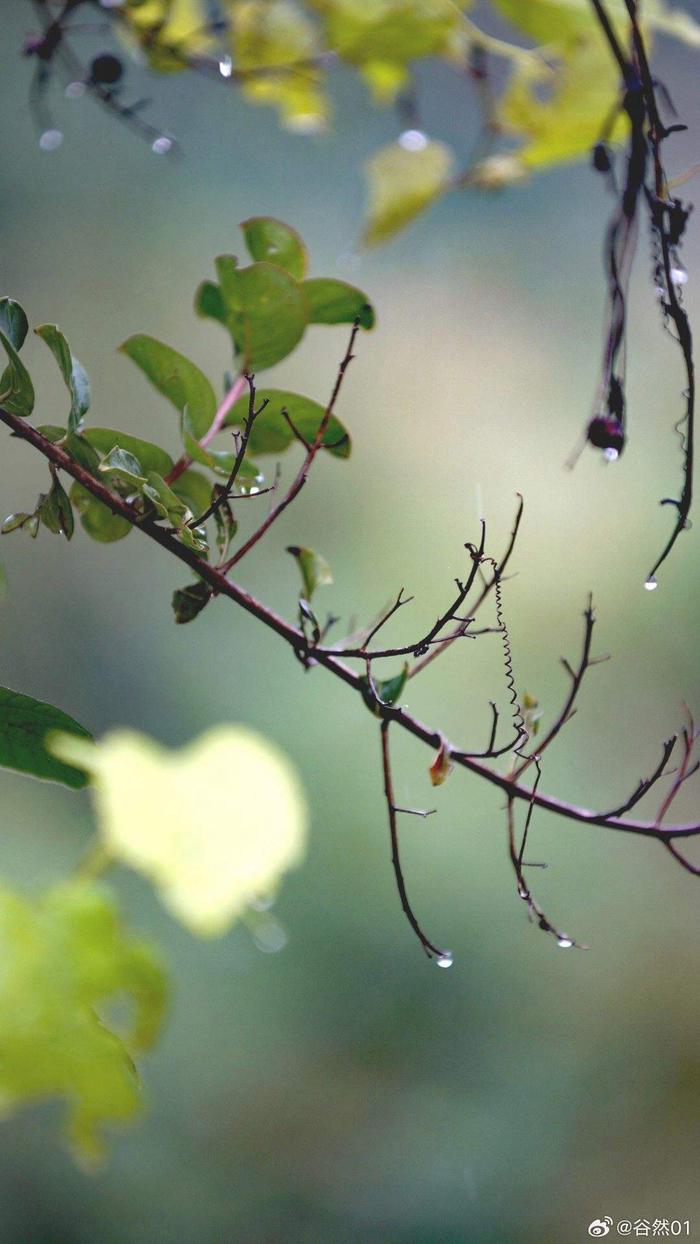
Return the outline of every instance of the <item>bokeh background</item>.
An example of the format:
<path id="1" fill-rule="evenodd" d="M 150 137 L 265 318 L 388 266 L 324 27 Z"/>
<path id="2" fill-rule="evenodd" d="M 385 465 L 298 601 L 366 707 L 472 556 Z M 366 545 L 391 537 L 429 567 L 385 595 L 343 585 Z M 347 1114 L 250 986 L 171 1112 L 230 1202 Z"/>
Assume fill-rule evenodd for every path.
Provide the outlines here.
<path id="1" fill-rule="evenodd" d="M 289 938 L 280 954 L 261 953 L 243 926 L 216 942 L 197 942 L 167 918 L 146 886 L 124 871 L 113 877 L 131 927 L 163 945 L 173 976 L 173 1002 L 164 1037 L 144 1068 L 146 1117 L 134 1130 L 116 1135 L 106 1166 L 93 1175 L 77 1170 L 57 1139 L 58 1104 L 26 1110 L 0 1130 L 0 1241 L 4 1244 L 463 1244 L 563 1244 L 585 1238 L 595 1216 L 690 1218 L 700 1237 L 697 1167 L 700 1095 L 698 886 L 653 843 L 536 815 L 531 852 L 551 865 L 532 879 L 549 914 L 592 949 L 566 952 L 528 923 L 507 862 L 501 800 L 494 790 L 460 773 L 435 795 L 427 782 L 428 753 L 409 740 L 394 741 L 401 801 L 439 806 L 439 816 L 402 825 L 405 868 L 416 909 L 432 936 L 455 950 L 454 968 L 440 972 L 423 957 L 400 911 L 390 866 L 375 721 L 321 670 L 306 674 L 274 636 L 222 601 L 189 627 L 174 627 L 168 602 L 183 573 L 140 537 L 98 547 L 80 532 L 70 545 L 43 532 L 35 545 L 15 534 L 2 542 L 10 595 L 2 607 L 2 681 L 66 709 L 96 732 L 127 724 L 176 746 L 217 721 L 246 721 L 277 741 L 299 765 L 313 810 L 309 859 L 285 884 L 275 911 Z M 218 252 L 240 248 L 237 223 L 251 214 L 273 214 L 296 226 L 310 244 L 314 274 L 341 275 L 364 286 L 378 306 L 378 328 L 362 338 L 338 409 L 355 436 L 351 462 L 322 461 L 299 503 L 242 569 L 243 582 L 292 617 L 297 570 L 282 550 L 290 540 L 319 548 L 336 574 L 323 603 L 344 617 L 370 618 L 403 585 L 418 596 L 393 633 L 410 638 L 447 602 L 483 502 L 492 552 L 500 552 L 511 525 L 517 489 L 527 501 L 521 539 L 505 595 L 519 683 L 555 713 L 566 687 L 559 656 L 578 654 L 586 594 L 593 589 L 599 619 L 595 649 L 615 658 L 590 673 L 577 715 L 546 759 L 545 788 L 601 809 L 621 799 L 656 761 L 659 745 L 698 697 L 698 527 L 680 542 L 654 594 L 643 592 L 644 575 L 670 529 L 658 499 L 679 487 L 679 449 L 669 429 L 681 410 L 679 358 L 658 324 L 643 234 L 631 308 L 628 452 L 612 467 L 585 453 L 573 474 L 563 468 L 589 413 L 599 362 L 603 298 L 601 242 L 611 202 L 588 167 L 565 167 L 498 196 L 448 199 L 386 249 L 357 256 L 364 157 L 397 132 L 393 114 L 370 111 L 363 88 L 349 75 L 336 75 L 334 132 L 312 140 L 281 133 L 273 116 L 206 82 L 179 77 L 150 84 L 154 115 L 183 142 L 184 160 L 161 159 L 87 101 L 55 100 L 55 117 L 66 139 L 55 153 L 40 152 L 27 107 L 30 67 L 17 53 L 31 20 L 29 4 L 3 4 L 2 288 L 25 305 L 33 323 L 58 320 L 93 379 L 93 420 L 177 447 L 175 416 L 115 347 L 131 332 L 148 331 L 191 355 L 217 382 L 229 362 L 223 333 L 193 316 L 191 295 Z M 2 876 L 36 892 L 73 869 L 91 832 L 88 799 L 2 773 Z M 458 645 L 409 689 L 409 707 L 469 746 L 483 743 L 489 697 L 505 702 L 497 637 Z M 425 129 L 468 152 L 475 114 L 464 83 L 437 64 L 421 71 Z M 674 172 L 700 158 L 697 53 L 660 41 L 656 61 L 691 132 L 673 143 Z M 324 399 L 345 345 L 345 329 L 317 329 L 267 380 Z M 46 475 L 36 455 L 5 438 L 0 475 L 2 513 L 30 506 Z M 61 421 L 66 396 L 42 345 L 28 347 L 43 422 Z M 699 233 L 693 220 L 686 249 L 688 305 L 698 320 Z M 697 815 L 698 797 L 690 791 L 678 812 Z"/>

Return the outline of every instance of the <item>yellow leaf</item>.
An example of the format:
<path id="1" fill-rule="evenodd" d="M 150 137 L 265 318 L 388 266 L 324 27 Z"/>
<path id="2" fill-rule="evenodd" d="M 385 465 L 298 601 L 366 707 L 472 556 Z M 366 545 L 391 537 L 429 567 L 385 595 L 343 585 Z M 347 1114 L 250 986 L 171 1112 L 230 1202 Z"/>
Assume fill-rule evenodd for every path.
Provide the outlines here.
<path id="1" fill-rule="evenodd" d="M 241 74 L 241 89 L 250 101 L 277 107 L 282 121 L 289 129 L 304 133 L 320 130 L 326 125 L 330 107 L 321 88 L 321 75 L 314 61 L 322 50 L 315 25 L 294 0 L 239 0 L 228 5 L 231 27 L 232 49 L 237 72 Z"/>
<path id="2" fill-rule="evenodd" d="M 95 808 L 102 841 L 108 854 L 148 876 L 171 913 L 194 932 L 203 935 L 221 934 L 256 899 L 275 890 L 283 874 L 300 862 L 305 849 L 307 813 L 298 777 L 289 760 L 264 738 L 243 726 L 216 726 L 180 751 L 171 752 L 144 735 L 126 731 L 109 733 L 99 744 L 76 748 L 73 736 L 55 735 L 49 745 L 60 756 L 93 774 Z"/>
<path id="3" fill-rule="evenodd" d="M 431 141 L 415 150 L 406 149 L 396 142 L 381 149 L 373 155 L 366 165 L 369 189 L 369 205 L 363 241 L 370 246 L 386 240 L 394 235 L 449 188 L 449 179 L 454 164 L 451 149 L 441 142 Z"/>

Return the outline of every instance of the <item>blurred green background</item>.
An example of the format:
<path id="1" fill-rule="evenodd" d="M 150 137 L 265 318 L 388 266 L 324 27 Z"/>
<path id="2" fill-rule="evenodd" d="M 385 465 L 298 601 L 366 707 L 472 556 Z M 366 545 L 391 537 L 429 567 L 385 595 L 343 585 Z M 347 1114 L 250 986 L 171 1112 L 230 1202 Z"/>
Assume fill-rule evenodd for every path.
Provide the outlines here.
<path id="1" fill-rule="evenodd" d="M 439 817 L 403 824 L 404 867 L 415 906 L 429 933 L 456 954 L 449 973 L 425 960 L 401 913 L 390 867 L 375 721 L 320 669 L 306 674 L 274 636 L 222 601 L 187 628 L 172 625 L 169 595 L 185 580 L 179 567 L 137 536 L 111 547 L 92 545 L 81 531 L 70 545 L 43 532 L 35 545 L 16 535 L 2 541 L 10 594 L 2 609 L 2 682 L 66 709 L 96 732 L 126 724 L 178 745 L 216 721 L 246 721 L 278 741 L 299 765 L 313 810 L 310 856 L 284 886 L 275 911 L 290 939 L 281 954 L 261 954 L 243 926 L 214 943 L 194 941 L 165 915 L 146 886 L 124 871 L 113 878 L 131 926 L 164 946 L 175 983 L 167 1031 L 144 1068 L 146 1117 L 114 1140 L 107 1165 L 93 1176 L 78 1171 L 57 1141 L 59 1105 L 30 1109 L 2 1125 L 0 1159 L 1 1244 L 366 1244 L 561 1244 L 584 1239 L 593 1217 L 691 1219 L 700 1237 L 698 886 L 652 843 L 537 815 L 530 852 L 551 866 L 532 878 L 549 915 L 592 949 L 566 953 L 527 922 L 508 863 L 498 792 L 460 773 L 434 794 L 427 780 L 428 753 L 410 740 L 394 740 L 401 802 L 439 807 Z M 670 527 L 658 500 L 678 488 L 679 451 L 670 430 L 681 409 L 682 378 L 675 349 L 662 332 L 648 277 L 648 239 L 642 231 L 630 333 L 629 451 L 612 467 L 585 453 L 573 474 L 562 467 L 589 413 L 599 365 L 603 296 L 601 243 L 611 201 L 587 167 L 563 168 L 499 196 L 451 198 L 384 250 L 355 255 L 362 203 L 361 160 L 396 133 L 395 115 L 371 111 L 361 85 L 339 72 L 334 133 L 310 140 L 281 133 L 273 116 L 206 82 L 180 77 L 148 84 L 153 115 L 182 140 L 184 160 L 162 160 L 90 103 L 56 99 L 55 118 L 67 137 L 57 153 L 40 152 L 26 102 L 31 67 L 17 53 L 32 18 L 29 4 L 3 5 L 2 287 L 26 306 L 32 323 L 58 320 L 93 379 L 93 419 L 177 447 L 175 416 L 115 348 L 131 332 L 148 331 L 189 354 L 218 382 L 229 361 L 223 333 L 193 316 L 191 295 L 218 252 L 240 248 L 237 223 L 251 214 L 273 214 L 298 227 L 311 249 L 314 274 L 345 276 L 366 288 L 378 307 L 378 328 L 362 338 L 338 409 L 355 436 L 351 462 L 322 461 L 299 503 L 242 569 L 241 581 L 292 617 L 297 570 L 282 550 L 289 541 L 315 546 L 331 561 L 336 581 L 322 603 L 345 618 L 368 619 L 404 585 L 418 600 L 396 623 L 396 642 L 412 636 L 445 605 L 477 525 L 479 488 L 495 555 L 507 539 L 518 489 L 526 497 L 525 522 L 505 597 L 519 684 L 555 713 L 566 688 L 558 657 L 578 654 L 586 592 L 593 589 L 599 620 L 594 648 L 615 658 L 590 673 L 577 716 L 546 760 L 545 789 L 597 808 L 619 801 L 655 763 L 660 743 L 698 700 L 698 524 L 663 569 L 656 594 L 641 584 Z M 2 876 L 35 892 L 73 868 L 91 831 L 87 799 L 2 773 Z M 484 743 L 489 697 L 505 701 L 498 639 L 489 636 L 454 649 L 409 689 L 408 706 L 467 746 Z M 465 83 L 438 65 L 421 71 L 425 129 L 467 153 L 475 115 Z M 345 344 L 345 329 L 318 329 L 266 380 L 325 399 Z M 673 142 L 673 172 L 699 158 L 698 54 L 660 42 L 656 63 L 691 131 Z M 5 438 L 0 476 L 2 513 L 31 505 L 46 476 L 37 455 Z M 43 422 L 61 421 L 66 397 L 43 346 L 27 344 Z M 699 319 L 697 221 L 686 245 L 689 308 Z M 689 792 L 678 814 L 698 815 L 697 793 Z"/>

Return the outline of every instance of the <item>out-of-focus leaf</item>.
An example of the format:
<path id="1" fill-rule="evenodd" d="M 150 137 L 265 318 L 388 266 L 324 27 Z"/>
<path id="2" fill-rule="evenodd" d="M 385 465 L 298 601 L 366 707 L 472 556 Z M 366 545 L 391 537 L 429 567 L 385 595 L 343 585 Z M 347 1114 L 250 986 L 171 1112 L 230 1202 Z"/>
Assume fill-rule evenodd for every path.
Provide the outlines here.
<path id="1" fill-rule="evenodd" d="M 173 466 L 173 459 L 165 450 L 147 441 L 113 429 L 98 427 L 91 427 L 82 432 L 82 437 L 101 454 L 105 455 L 115 448 L 122 449 L 136 457 L 145 471 L 153 470 L 164 476 L 168 474 Z"/>
<path id="2" fill-rule="evenodd" d="M 102 502 L 97 499 L 76 480 L 70 490 L 70 499 L 80 515 L 81 524 L 89 536 L 98 542 L 109 543 L 117 541 L 127 536 L 131 530 L 131 524 L 123 517 L 115 514 Z"/>
<path id="3" fill-rule="evenodd" d="M 11 343 L 16 351 L 20 351 L 28 333 L 28 322 L 26 314 L 20 304 L 11 298 L 3 297 L 0 301 L 0 329 Z"/>
<path id="4" fill-rule="evenodd" d="M 431 141 L 418 150 L 407 150 L 398 143 L 393 143 L 377 151 L 367 163 L 369 198 L 367 217 L 363 240 L 366 245 L 375 245 L 391 238 L 440 197 L 448 188 L 453 165 L 453 155 L 449 148 L 441 142 Z"/>
<path id="5" fill-rule="evenodd" d="M 312 61 L 323 51 L 317 28 L 296 0 L 228 0 L 227 6 L 231 23 L 232 49 L 242 92 L 252 102 L 276 107 L 284 126 L 300 133 L 311 133 L 324 128 L 329 114 L 328 100 L 321 88 L 321 74 Z"/>
<path id="6" fill-rule="evenodd" d="M 0 534 L 8 534 L 17 530 L 23 530 L 33 538 L 37 537 L 40 521 L 38 513 L 36 511 L 32 513 L 22 512 L 16 512 L 11 514 L 4 520 L 0 529 Z"/>
<path id="7" fill-rule="evenodd" d="M 65 731 L 88 741 L 92 737 L 86 729 L 58 708 L 7 688 L 0 688 L 0 765 L 45 780 L 58 782 L 76 789 L 84 787 L 87 781 L 85 774 L 78 769 L 57 759 L 45 746 L 46 735 L 53 730 Z"/>
<path id="8" fill-rule="evenodd" d="M 255 217 L 242 222 L 241 226 L 251 258 L 256 261 L 266 261 L 281 267 L 297 280 L 302 280 L 306 274 L 308 259 L 306 248 L 299 234 L 289 226 L 272 217 Z"/>
<path id="9" fill-rule="evenodd" d="M 330 585 L 333 581 L 332 573 L 330 567 L 324 558 L 309 548 L 297 546 L 289 546 L 287 550 L 295 559 L 299 568 L 302 580 L 304 597 L 307 601 L 311 601 L 316 588 L 320 586 Z"/>
<path id="10" fill-rule="evenodd" d="M 304 281 L 302 287 L 309 311 L 309 322 L 324 324 L 352 323 L 358 318 L 363 329 L 372 329 L 375 323 L 375 312 L 366 295 L 359 289 L 343 281 L 331 278 L 313 278 Z"/>
<path id="11" fill-rule="evenodd" d="M 133 336 L 123 343 L 120 349 L 141 369 L 157 390 L 165 396 L 180 413 L 187 407 L 195 436 L 200 440 L 212 423 L 217 407 L 216 397 L 211 384 L 198 367 L 184 356 L 167 345 L 148 335 L 141 334 Z"/>
<path id="12" fill-rule="evenodd" d="M 493 5 L 518 29 L 540 44 L 549 45 L 571 42 L 581 37 L 586 38 L 598 30 L 598 20 L 589 0 L 518 0 L 492 0 Z M 661 0 L 646 0 L 640 7 L 640 17 L 647 33 L 657 31 L 671 35 L 693 46 L 700 46 L 700 25 L 685 11 L 670 7 Z M 624 38 L 629 30 L 629 14 L 624 0 L 606 0 L 605 9 L 619 35 Z"/>
<path id="13" fill-rule="evenodd" d="M 120 10 L 126 25 L 139 44 L 148 61 L 150 69 L 163 73 L 174 73 L 186 69 L 190 61 L 209 52 L 214 47 L 210 32 L 210 9 L 205 0 L 126 0 Z"/>
<path id="14" fill-rule="evenodd" d="M 202 318 L 210 318 L 215 320 L 227 327 L 226 307 L 220 287 L 214 282 L 206 280 L 199 285 L 195 295 L 195 313 Z"/>
<path id="15" fill-rule="evenodd" d="M 26 1104 L 58 1097 L 66 1103 L 65 1135 L 81 1160 L 94 1163 L 103 1153 L 103 1125 L 129 1120 L 141 1111 L 141 1091 L 132 1056 L 151 1046 L 160 1029 L 167 988 L 159 958 L 148 945 L 124 935 L 114 901 L 106 887 L 73 880 L 32 901 L 1 887 L 0 892 L 0 956 L 4 967 L 0 977 L 0 1104 L 6 1113 Z M 126 996 L 136 1007 L 130 1030 L 120 1035 L 110 1030 L 98 1014 L 99 1008 Z"/>
<path id="16" fill-rule="evenodd" d="M 306 397 L 286 391 L 270 389 L 261 389 L 256 392 L 259 405 L 266 398 L 269 404 L 257 418 L 253 426 L 250 442 L 251 451 L 255 454 L 280 453 L 291 445 L 296 438 L 281 413 L 285 408 L 299 434 L 309 443 L 314 440 L 325 411 L 322 405 Z M 323 445 L 333 455 L 342 458 L 349 457 L 351 449 L 350 437 L 340 420 L 333 416 L 330 420 L 324 436 Z M 229 425 L 243 425 L 248 412 L 248 397 L 243 397 L 235 404 L 225 422 Z"/>
<path id="17" fill-rule="evenodd" d="M 71 405 L 68 420 L 68 431 L 75 432 L 80 425 L 90 406 L 91 396 L 89 379 L 82 365 L 72 354 L 66 338 L 56 325 L 44 324 L 36 327 L 34 331 L 47 345 L 56 360 L 71 398 Z"/>
<path id="18" fill-rule="evenodd" d="M 499 106 L 499 119 L 504 129 L 524 137 L 526 142 L 516 155 L 525 167 L 534 168 L 569 160 L 589 151 L 600 135 L 601 129 L 619 97 L 619 76 L 603 41 L 596 32 L 587 39 L 579 39 L 566 50 L 553 76 L 550 71 L 529 63 L 518 68 Z M 623 135 L 626 122 L 621 116 L 612 137 Z M 550 94 L 544 100 L 538 93 L 545 84 Z"/>
<path id="19" fill-rule="evenodd" d="M 221 934 L 256 899 L 275 890 L 283 874 L 299 863 L 305 850 L 307 811 L 298 778 L 288 759 L 264 738 L 244 727 L 231 725 L 214 728 L 179 751 L 168 751 L 148 737 L 131 732 L 113 732 L 96 746 L 58 735 L 52 744 L 60 758 L 83 767 L 93 775 L 95 807 L 103 845 L 109 854 L 150 877 L 167 908 L 194 932 L 203 935 Z"/>
<path id="20" fill-rule="evenodd" d="M 8 358 L 8 365 L 0 378 L 0 405 L 9 412 L 23 418 L 29 417 L 34 407 L 35 396 L 31 379 L 14 346 L 4 332 L 0 328 L 0 341 Z"/>

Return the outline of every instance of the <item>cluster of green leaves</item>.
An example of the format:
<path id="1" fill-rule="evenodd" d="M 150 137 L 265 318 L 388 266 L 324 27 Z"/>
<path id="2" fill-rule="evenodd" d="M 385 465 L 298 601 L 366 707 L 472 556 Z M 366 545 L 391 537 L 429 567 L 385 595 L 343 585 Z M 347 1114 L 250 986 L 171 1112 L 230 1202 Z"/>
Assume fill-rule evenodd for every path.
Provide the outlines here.
<path id="1" fill-rule="evenodd" d="M 420 60 L 439 57 L 463 72 L 477 50 L 507 61 L 511 71 L 499 96 L 493 101 L 488 122 L 495 149 L 472 166 L 460 168 L 459 158 L 443 143 L 420 134 L 403 146 L 400 140 L 377 151 L 368 162 L 369 206 L 363 241 L 368 245 L 384 242 L 445 193 L 468 184 L 493 189 L 515 183 L 530 172 L 584 156 L 606 128 L 613 139 L 625 125 L 614 118 L 620 104 L 619 74 L 602 36 L 591 0 L 489 0 L 495 16 L 513 27 L 512 44 L 476 27 L 469 14 L 474 0 L 218 0 L 215 36 L 209 0 L 128 0 L 121 12 L 123 23 L 157 72 L 181 71 L 203 56 L 219 58 L 249 101 L 276 107 L 285 126 L 302 133 L 327 127 L 332 113 L 327 80 L 331 67 L 339 61 L 357 70 L 377 104 L 385 105 L 414 90 L 413 70 Z M 646 0 L 641 10 L 647 37 L 659 31 L 700 48 L 700 26 L 690 15 L 659 0 Z M 624 0 L 609 0 L 606 7 L 624 40 L 628 23 Z"/>
<path id="2" fill-rule="evenodd" d="M 233 402 L 230 377 L 227 391 L 219 399 L 212 383 L 194 362 L 167 344 L 143 333 L 130 337 L 120 348 L 178 413 L 181 447 L 178 462 L 162 446 L 116 429 L 85 426 L 91 398 L 87 376 L 57 326 L 39 325 L 34 331 L 49 347 L 60 368 L 71 401 L 66 426 L 42 425 L 40 432 L 67 452 L 80 466 L 134 506 L 136 515 L 164 521 L 186 546 L 207 559 L 211 552 L 224 559 L 237 530 L 230 506 L 217 509 L 210 522 L 214 537 L 196 519 L 209 509 L 219 479 L 230 477 L 236 454 L 210 445 L 216 434 L 245 425 L 249 399 L 239 378 L 240 397 Z M 364 292 L 336 278 L 308 278 L 308 252 L 295 230 L 272 218 L 260 217 L 243 222 L 242 231 L 252 262 L 242 267 L 232 254 L 216 259 L 217 281 L 204 280 L 195 295 L 195 313 L 220 324 L 228 334 L 239 377 L 260 372 L 282 361 L 297 347 L 309 326 L 360 323 L 365 330 L 374 327 L 374 312 Z M 255 421 L 236 480 L 242 492 L 258 491 L 265 481 L 256 458 L 286 452 L 298 438 L 313 442 L 326 410 L 315 398 L 272 388 L 258 390 L 258 401 L 266 407 Z M 53 468 L 49 492 L 40 496 L 33 510 L 12 513 L 1 526 L 4 534 L 21 529 L 35 537 L 41 526 L 70 540 L 74 531 L 74 510 L 90 538 L 107 543 L 125 538 L 134 524 L 114 513 L 78 481 L 66 492 Z M 0 340 L 8 359 L 0 384 L 0 405 L 26 419 L 34 410 L 34 387 L 20 354 L 28 332 L 27 316 L 16 301 L 0 299 Z M 190 621 L 208 601 L 210 593 L 199 583 L 177 594 L 174 605 L 177 621 Z M 329 420 L 321 446 L 339 460 L 348 458 L 352 446 L 347 428 L 334 414 Z"/>
<path id="3" fill-rule="evenodd" d="M 198 936 L 221 935 L 238 919 L 247 919 L 255 903 L 274 895 L 283 875 L 302 860 L 306 837 L 306 805 L 297 776 L 286 757 L 263 738 L 243 727 L 221 725 L 175 754 L 134 732 L 115 732 L 96 745 L 85 728 L 56 707 L 0 687 L 0 766 L 77 789 L 91 784 L 99 838 L 81 871 L 72 879 L 31 900 L 0 884 L 0 1113 L 36 1101 L 58 1097 L 66 1103 L 66 1136 L 80 1162 L 93 1163 L 102 1155 L 104 1124 L 127 1122 L 141 1111 L 141 1085 L 134 1058 L 151 1048 L 160 1031 L 167 995 L 167 977 L 156 949 L 129 936 L 122 928 L 115 894 L 93 877 L 112 862 L 125 864 L 146 876 L 171 914 Z M 125 1028 L 114 1020 L 114 1007 L 128 1001 L 131 1019 Z"/>

